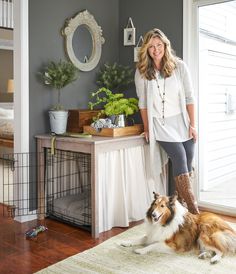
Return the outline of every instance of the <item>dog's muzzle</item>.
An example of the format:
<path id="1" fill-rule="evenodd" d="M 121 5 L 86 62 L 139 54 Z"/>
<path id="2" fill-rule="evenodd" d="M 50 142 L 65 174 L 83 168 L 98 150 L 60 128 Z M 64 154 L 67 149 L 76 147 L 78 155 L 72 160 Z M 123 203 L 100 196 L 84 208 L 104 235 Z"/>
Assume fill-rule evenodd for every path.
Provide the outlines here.
<path id="1" fill-rule="evenodd" d="M 152 212 L 152 217 L 154 221 L 154 222 L 158 222 L 158 221 L 161 217 L 163 214 L 163 213 L 158 216 L 156 213 L 157 212 Z"/>

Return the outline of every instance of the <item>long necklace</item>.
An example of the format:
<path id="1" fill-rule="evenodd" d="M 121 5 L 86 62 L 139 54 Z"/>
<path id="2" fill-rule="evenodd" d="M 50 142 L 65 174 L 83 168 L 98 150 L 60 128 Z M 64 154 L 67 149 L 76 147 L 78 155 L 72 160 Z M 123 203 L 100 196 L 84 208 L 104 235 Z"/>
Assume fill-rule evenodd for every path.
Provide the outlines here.
<path id="1" fill-rule="evenodd" d="M 157 86 L 159 94 L 161 99 L 162 107 L 162 112 L 161 123 L 164 127 L 165 123 L 165 94 L 166 96 L 165 91 L 165 77 L 164 80 L 163 87 L 163 91 L 161 94 L 160 86 L 157 78 L 156 77 Z"/>

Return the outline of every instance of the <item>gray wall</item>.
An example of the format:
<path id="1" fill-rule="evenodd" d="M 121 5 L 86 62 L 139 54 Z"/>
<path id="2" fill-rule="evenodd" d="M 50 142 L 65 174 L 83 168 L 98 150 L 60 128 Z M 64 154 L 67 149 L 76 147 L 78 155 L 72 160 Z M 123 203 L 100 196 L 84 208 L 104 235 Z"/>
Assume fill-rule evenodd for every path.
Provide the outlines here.
<path id="1" fill-rule="evenodd" d="M 101 27 L 103 31 L 103 35 L 106 41 L 103 46 L 100 65 L 106 62 L 114 62 L 118 60 L 119 46 L 118 40 L 119 24 L 119 4 L 118 0 L 80 0 L 82 1 L 74 0 L 29 0 L 29 30 L 30 80 L 30 107 L 29 111 L 30 115 L 30 136 L 31 150 L 35 150 L 35 143 L 33 138 L 36 134 L 49 132 L 49 121 L 47 112 L 52 105 L 56 103 L 56 92 L 47 88 L 39 80 L 37 74 L 40 69 L 50 60 L 59 61 L 59 59 L 66 59 L 63 42 L 63 38 L 59 32 L 64 25 L 66 18 L 70 18 L 76 13 L 86 9 L 94 16 L 97 22 Z M 99 69 L 99 65 L 95 69 L 89 72 L 80 72 L 78 80 L 62 90 L 62 102 L 65 107 L 69 109 L 78 108 L 87 108 L 90 92 L 96 90 L 96 74 Z"/>
<path id="2" fill-rule="evenodd" d="M 31 150 L 35 150 L 33 138 L 35 134 L 49 132 L 49 127 L 47 111 L 56 101 L 56 94 L 44 86 L 37 78 L 37 73 L 44 64 L 51 60 L 67 59 L 66 58 L 63 46 L 63 39 L 59 31 L 63 27 L 65 19 L 72 17 L 75 13 L 86 9 L 93 14 L 98 23 L 102 28 L 104 37 L 106 41 L 103 47 L 101 60 L 99 66 L 106 62 L 112 63 L 116 61 L 124 65 L 129 65 L 135 69 L 135 64 L 133 61 L 133 46 L 123 47 L 123 30 L 127 23 L 128 18 L 132 17 L 136 30 L 136 43 L 140 35 L 155 27 L 162 29 L 170 39 L 173 47 L 176 51 L 177 55 L 182 56 L 182 0 L 151 0 L 147 1 L 139 0 L 74 0 L 29 0 L 29 20 L 30 32 L 29 34 L 30 60 L 30 130 Z M 62 91 L 62 102 L 66 108 L 86 108 L 89 100 L 89 93 L 96 88 L 95 80 L 99 65 L 95 69 L 89 72 L 80 72 L 80 76 L 78 80 Z M 127 90 L 126 95 L 131 96 L 137 96 L 133 85 Z"/>
<path id="3" fill-rule="evenodd" d="M 120 28 L 119 32 L 120 40 L 119 47 L 120 45 L 119 57 L 121 62 L 129 64 L 133 58 L 133 47 L 129 46 L 123 47 L 123 29 L 127 24 L 128 18 L 131 17 L 136 28 L 136 43 L 140 35 L 144 35 L 148 31 L 153 28 L 158 28 L 162 30 L 167 36 L 170 40 L 174 49 L 179 56 L 182 57 L 182 46 L 183 32 L 182 34 L 183 24 L 182 14 L 183 5 L 182 0 L 150 0 L 146 1 L 138 0 L 120 0 L 119 12 L 120 16 Z"/>
<path id="4" fill-rule="evenodd" d="M 162 30 L 167 36 L 170 40 L 173 48 L 178 56 L 182 58 L 183 23 L 183 15 L 182 11 L 183 7 L 183 0 L 150 0 L 146 1 L 140 0 L 120 0 L 119 5 L 119 22 L 120 26 L 119 33 L 119 61 L 121 64 L 128 65 L 134 68 L 134 71 L 136 63 L 133 60 L 133 56 L 134 46 L 123 46 L 123 30 L 126 26 L 130 16 L 136 29 L 136 44 L 141 34 L 143 37 L 146 32 L 154 28 L 158 28 Z M 133 84 L 126 92 L 126 96 L 127 95 L 131 97 L 136 96 L 136 92 Z M 135 114 L 135 119 L 137 122 L 141 122 L 141 118 L 139 114 Z"/>
<path id="5" fill-rule="evenodd" d="M 133 22 L 136 29 L 136 44 L 141 34 L 143 37 L 146 32 L 154 28 L 158 28 L 162 30 L 167 36 L 170 40 L 173 47 L 179 57 L 182 57 L 182 39 L 183 35 L 182 31 L 183 27 L 182 18 L 182 11 L 183 5 L 182 0 L 150 0 L 146 1 L 140 0 L 120 0 L 119 12 L 120 16 L 119 18 L 120 22 L 119 37 L 119 62 L 126 65 L 129 65 L 135 68 L 135 64 L 133 61 L 133 46 L 123 46 L 123 29 L 127 26 L 128 18 L 131 17 Z M 132 87 L 128 92 L 130 96 L 134 96 L 136 91 Z"/>

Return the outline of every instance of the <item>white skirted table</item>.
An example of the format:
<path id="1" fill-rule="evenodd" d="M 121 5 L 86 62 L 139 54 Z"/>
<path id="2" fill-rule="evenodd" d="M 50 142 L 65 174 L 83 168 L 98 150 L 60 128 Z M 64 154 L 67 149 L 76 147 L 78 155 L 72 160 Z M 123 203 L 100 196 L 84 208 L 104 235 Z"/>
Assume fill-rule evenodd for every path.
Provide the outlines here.
<path id="1" fill-rule="evenodd" d="M 91 155 L 91 192 L 92 222 L 92 237 L 98 237 L 99 233 L 106 231 L 116 226 L 124 227 L 129 225 L 129 222 L 143 219 L 150 203 L 153 197 L 152 191 L 158 191 L 158 185 L 151 180 L 147 181 L 145 155 L 146 145 L 144 138 L 140 136 L 114 137 L 116 138 L 95 136 L 90 138 L 56 137 L 55 147 L 60 150 L 88 153 Z M 37 135 L 37 151 L 42 152 L 47 148 L 51 147 L 51 135 Z M 43 203 L 42 196 L 45 195 L 43 187 L 40 185 L 39 194 L 39 202 Z M 45 175 L 42 167 L 39 173 L 39 180 L 42 180 Z M 44 159 L 40 158 L 41 163 L 40 167 Z"/>

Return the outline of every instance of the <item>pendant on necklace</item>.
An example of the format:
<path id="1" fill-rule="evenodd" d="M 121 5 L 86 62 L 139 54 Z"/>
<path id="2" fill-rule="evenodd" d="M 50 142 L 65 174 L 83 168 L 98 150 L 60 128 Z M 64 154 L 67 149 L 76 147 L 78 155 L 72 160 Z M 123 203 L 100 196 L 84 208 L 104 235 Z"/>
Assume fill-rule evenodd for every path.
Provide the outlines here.
<path id="1" fill-rule="evenodd" d="M 165 77 L 164 79 L 163 90 L 162 94 L 161 92 L 159 83 L 156 77 L 157 86 L 159 93 L 159 95 L 161 99 L 162 106 L 162 110 L 161 125 L 164 126 L 165 124 Z"/>

